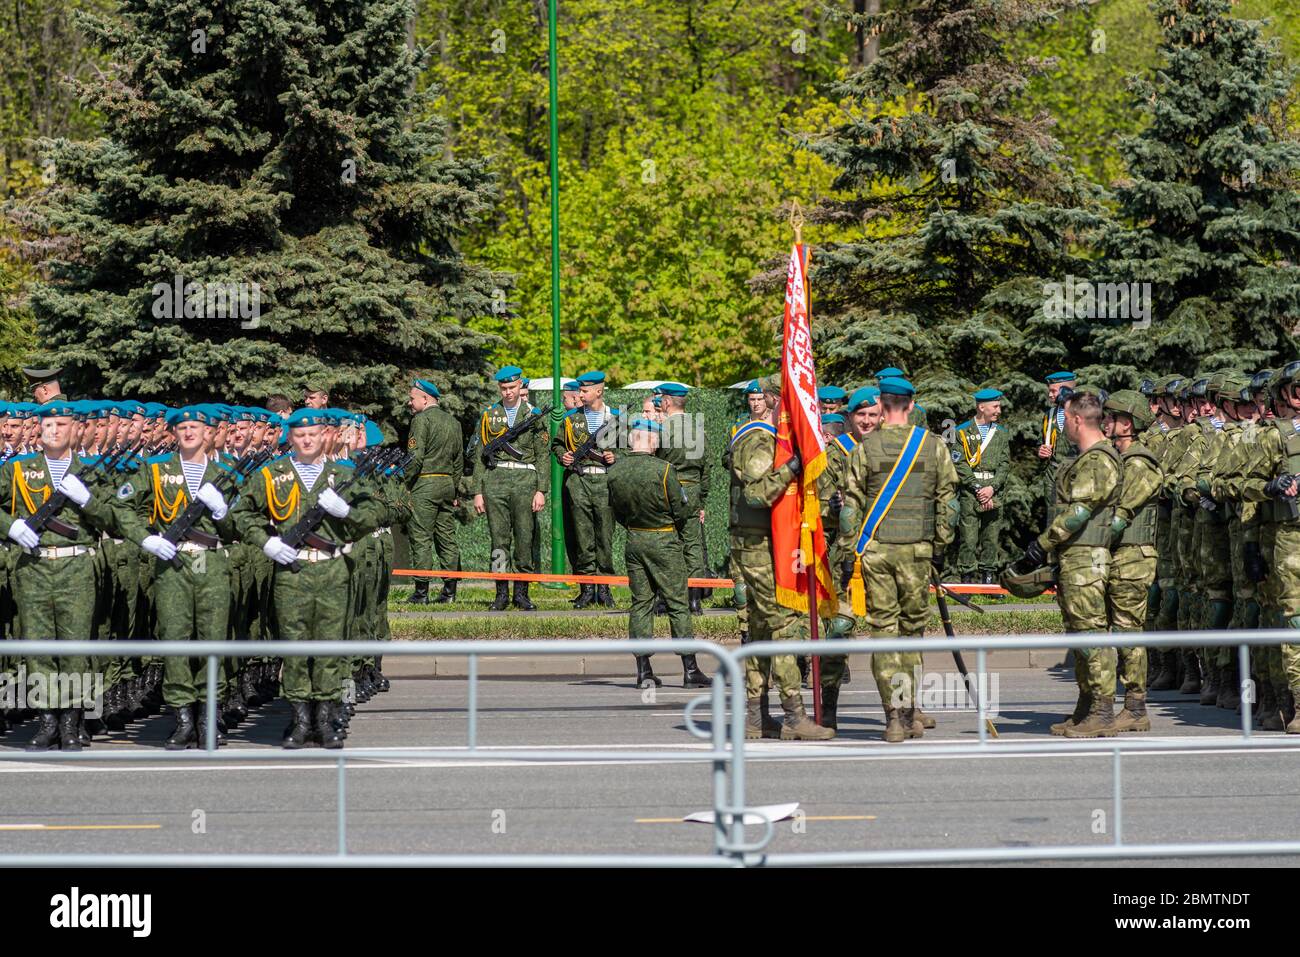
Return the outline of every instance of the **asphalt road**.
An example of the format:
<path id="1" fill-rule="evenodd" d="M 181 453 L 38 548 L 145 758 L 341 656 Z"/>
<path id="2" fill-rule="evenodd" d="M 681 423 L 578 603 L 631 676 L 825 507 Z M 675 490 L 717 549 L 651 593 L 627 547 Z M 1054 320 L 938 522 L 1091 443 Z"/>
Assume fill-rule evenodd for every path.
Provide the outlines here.
<path id="1" fill-rule="evenodd" d="M 465 744 L 467 687 L 464 681 L 406 679 L 359 710 L 347 746 L 405 748 L 410 758 L 352 764 L 347 772 L 348 848 L 350 853 L 705 853 L 711 847 L 711 827 L 679 820 L 710 807 L 709 764 L 572 762 L 559 767 L 494 760 L 492 748 L 511 747 L 686 751 L 703 746 L 684 731 L 681 707 L 693 694 L 667 684 L 648 701 L 625 680 L 485 680 L 480 684 L 478 738 L 483 754 L 469 762 L 430 760 L 421 750 Z M 1108 843 L 1112 785 L 1110 756 L 1073 754 L 1063 740 L 1060 754 L 1015 758 L 935 758 L 921 761 L 835 755 L 846 746 L 878 741 L 883 722 L 878 697 L 864 673 L 845 690 L 838 741 L 825 745 L 767 742 L 746 745 L 747 800 L 751 806 L 798 801 L 806 819 L 778 824 L 772 852 Z M 0 809 L 0 853 L 124 852 L 129 853 L 337 852 L 335 752 L 320 752 L 321 762 L 248 766 L 221 759 L 204 766 L 50 765 L 0 760 L 4 799 Z M 1296 784 L 1300 754 L 1243 752 L 1231 742 L 1239 716 L 1165 693 L 1153 706 L 1154 738 L 1219 737 L 1225 747 L 1202 755 L 1149 754 L 1125 756 L 1123 830 L 1126 842 L 1300 839 Z M 1050 740 L 1045 729 L 1073 706 L 1073 683 L 1066 672 L 1025 669 L 1000 673 L 998 727 L 1003 740 Z M 272 749 L 287 719 L 282 702 L 234 731 L 230 748 Z M 975 716 L 968 711 L 940 714 L 938 729 L 889 753 L 917 753 L 938 742 L 975 741 Z M 154 750 L 170 730 L 171 719 L 158 717 L 93 747 Z M 0 740 L 0 749 L 12 754 L 34 733 L 30 722 Z M 1261 858 L 1247 863 L 1296 865 L 1296 859 Z M 793 760 L 791 754 L 812 751 L 817 760 Z"/>

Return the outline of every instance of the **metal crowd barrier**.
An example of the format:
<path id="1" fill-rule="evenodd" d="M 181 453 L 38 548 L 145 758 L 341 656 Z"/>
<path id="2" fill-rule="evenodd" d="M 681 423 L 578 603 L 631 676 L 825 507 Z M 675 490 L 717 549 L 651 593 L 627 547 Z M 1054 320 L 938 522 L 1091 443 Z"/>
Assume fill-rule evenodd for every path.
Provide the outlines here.
<path id="1" fill-rule="evenodd" d="M 423 749 L 418 759 L 477 760 L 489 753 L 493 759 L 543 764 L 568 761 L 712 763 L 713 849 L 697 855 L 527 855 L 349 854 L 347 847 L 346 767 L 349 761 L 412 761 L 409 750 L 350 748 L 338 750 L 215 747 L 217 659 L 236 657 L 351 656 L 378 651 L 373 641 L 292 642 L 22 641 L 9 646 L 14 655 L 102 656 L 109 646 L 116 657 L 207 657 L 207 739 L 200 751 L 92 748 L 75 753 L 21 751 L 0 745 L 0 762 L 77 763 L 169 763 L 334 761 L 336 768 L 338 842 L 336 854 L 0 854 L 2 866 L 539 866 L 716 867 L 987 862 L 1065 859 L 1209 857 L 1300 854 L 1300 840 L 1167 844 L 1124 844 L 1122 755 L 1129 752 L 1217 752 L 1229 745 L 1267 752 L 1300 749 L 1300 736 L 1255 736 L 1252 729 L 1249 647 L 1285 643 L 1300 636 L 1289 630 L 1180 633 L 888 639 L 862 639 L 809 642 L 754 642 L 732 649 L 704 640 L 543 640 L 384 642 L 383 657 L 462 655 L 468 657 L 467 746 Z M 986 732 L 987 703 L 981 694 L 975 706 L 977 741 L 915 747 L 902 744 L 832 745 L 833 756 L 923 760 L 957 757 L 1004 758 L 1046 754 L 1111 753 L 1113 841 L 1109 844 L 767 854 L 776 826 L 768 819 L 758 840 L 746 840 L 744 815 L 757 813 L 745 803 L 745 661 L 782 655 L 838 655 L 854 653 L 976 651 L 974 679 L 981 688 L 989 651 L 1107 647 L 1189 647 L 1237 646 L 1241 667 L 1243 704 L 1241 734 L 1186 740 L 1149 740 L 1135 734 L 1103 739 L 993 740 Z M 649 751 L 481 748 L 477 745 L 479 658 L 485 655 L 626 655 L 656 653 L 709 655 L 719 662 L 710 691 L 684 705 L 686 731 L 712 745 L 701 751 Z M 826 760 L 825 744 L 801 753 L 796 743 L 781 752 L 781 760 Z M 695 716 L 707 704 L 710 728 L 700 727 Z"/>

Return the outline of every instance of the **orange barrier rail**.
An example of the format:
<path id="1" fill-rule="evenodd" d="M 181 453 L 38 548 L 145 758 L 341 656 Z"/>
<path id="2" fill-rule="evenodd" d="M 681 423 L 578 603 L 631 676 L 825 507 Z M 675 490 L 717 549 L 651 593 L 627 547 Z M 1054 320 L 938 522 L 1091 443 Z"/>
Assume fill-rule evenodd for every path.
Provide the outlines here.
<path id="1" fill-rule="evenodd" d="M 625 586 L 629 584 L 627 576 L 610 576 L 606 575 L 494 573 L 489 571 L 465 571 L 394 569 L 392 575 L 402 577 L 484 580 L 489 581 L 514 581 L 617 585 Z M 944 583 L 949 591 L 965 595 L 982 595 L 999 596 L 1008 594 L 1005 589 L 995 585 Z M 734 588 L 734 581 L 729 578 L 692 578 L 688 578 L 688 587 L 705 588 Z"/>

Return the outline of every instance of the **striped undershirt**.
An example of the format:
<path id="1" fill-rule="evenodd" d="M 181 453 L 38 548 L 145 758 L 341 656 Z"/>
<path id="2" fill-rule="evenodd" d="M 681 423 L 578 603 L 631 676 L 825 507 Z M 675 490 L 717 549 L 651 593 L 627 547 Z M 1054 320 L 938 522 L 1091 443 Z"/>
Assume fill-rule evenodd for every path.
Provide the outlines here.
<path id="1" fill-rule="evenodd" d="M 51 481 L 51 487 L 57 488 L 63 479 L 69 469 L 72 459 L 71 454 L 65 459 L 57 459 L 45 458 Z"/>
<path id="2" fill-rule="evenodd" d="M 193 463 L 182 459 L 180 463 L 183 471 L 186 486 L 191 500 L 195 497 L 200 486 L 207 467 L 207 459 L 205 457 Z"/>
<path id="3" fill-rule="evenodd" d="M 310 465 L 299 461 L 295 458 L 291 458 L 291 462 L 306 490 L 311 491 L 319 478 L 324 467 L 324 463 L 320 461 Z"/>
<path id="4" fill-rule="evenodd" d="M 507 426 L 513 428 L 517 414 L 522 407 L 522 401 L 513 407 L 503 406 L 507 421 Z"/>

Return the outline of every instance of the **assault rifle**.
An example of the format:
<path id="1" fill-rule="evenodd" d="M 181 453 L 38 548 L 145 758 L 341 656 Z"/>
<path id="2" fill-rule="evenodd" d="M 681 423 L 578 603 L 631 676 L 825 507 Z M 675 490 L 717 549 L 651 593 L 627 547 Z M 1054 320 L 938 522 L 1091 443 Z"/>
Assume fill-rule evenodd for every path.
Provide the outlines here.
<path id="1" fill-rule="evenodd" d="M 566 467 L 577 475 L 582 462 L 593 457 L 597 452 L 599 444 L 609 429 L 616 426 L 618 421 L 612 414 L 595 434 L 590 435 L 586 441 L 574 451 L 572 462 Z M 603 467 L 606 463 L 601 458 L 600 463 Z"/>
<path id="2" fill-rule="evenodd" d="M 316 532 L 328 513 L 318 501 L 288 532 L 280 536 L 281 540 L 297 550 L 301 550 L 304 545 L 333 555 L 339 547 Z M 377 447 L 363 450 L 354 458 L 355 468 L 351 476 L 334 491 L 339 495 L 360 480 L 401 460 L 406 453 L 395 447 Z M 301 563 L 295 560 L 287 566 L 296 572 L 301 570 Z"/>
<path id="3" fill-rule="evenodd" d="M 211 549 L 221 543 L 218 537 L 193 527 L 208 508 L 203 502 L 196 499 L 188 504 L 184 512 L 160 536 L 175 546 L 185 539 Z M 263 450 L 248 455 L 236 462 L 230 471 L 225 471 L 212 483 L 224 497 L 240 483 L 271 458 L 271 452 Z M 184 566 L 179 556 L 173 556 L 170 562 L 173 568 L 180 569 Z"/>
<path id="4" fill-rule="evenodd" d="M 67 538 L 75 538 L 80 532 L 79 527 L 57 518 L 57 513 L 69 502 L 66 494 L 54 490 L 46 500 L 26 522 L 27 526 L 38 535 L 47 529 Z M 76 471 L 69 473 L 79 477 L 94 470 L 103 469 L 110 472 L 117 469 L 121 463 L 134 456 L 142 446 L 142 442 L 129 446 L 120 446 L 110 452 L 91 460 L 81 460 Z"/>
<path id="5" fill-rule="evenodd" d="M 513 446 L 513 441 L 517 438 L 535 428 L 545 421 L 545 416 L 539 413 L 528 416 L 489 442 L 480 451 L 480 458 L 484 468 L 491 469 L 495 467 L 495 454 L 503 448 L 515 456 L 522 458 L 522 453 Z"/>

